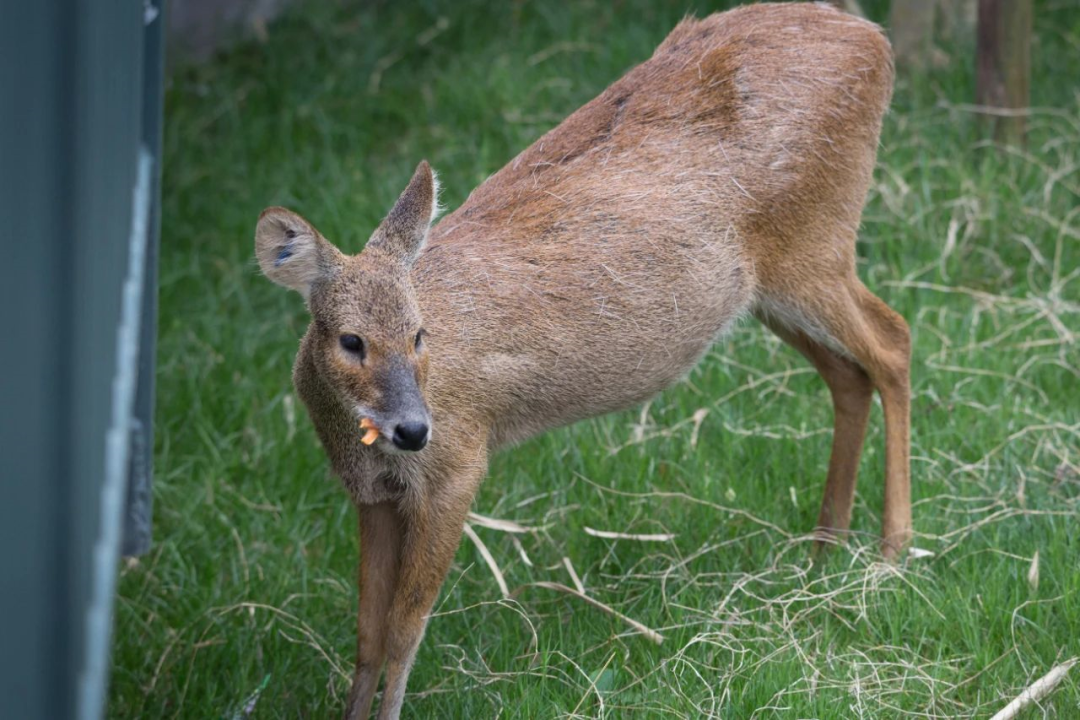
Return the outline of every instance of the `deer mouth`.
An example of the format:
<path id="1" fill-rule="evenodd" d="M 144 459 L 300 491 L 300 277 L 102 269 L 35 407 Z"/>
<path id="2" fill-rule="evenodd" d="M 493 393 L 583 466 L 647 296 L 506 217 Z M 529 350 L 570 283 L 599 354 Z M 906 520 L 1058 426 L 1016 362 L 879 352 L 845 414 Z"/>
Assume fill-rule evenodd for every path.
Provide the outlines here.
<path id="1" fill-rule="evenodd" d="M 366 408 L 356 407 L 355 412 L 361 444 L 369 447 L 378 444 L 379 449 L 391 454 L 404 455 L 417 453 L 424 449 L 430 441 L 432 434 L 430 422 L 426 417 L 395 422 L 380 416 Z"/>

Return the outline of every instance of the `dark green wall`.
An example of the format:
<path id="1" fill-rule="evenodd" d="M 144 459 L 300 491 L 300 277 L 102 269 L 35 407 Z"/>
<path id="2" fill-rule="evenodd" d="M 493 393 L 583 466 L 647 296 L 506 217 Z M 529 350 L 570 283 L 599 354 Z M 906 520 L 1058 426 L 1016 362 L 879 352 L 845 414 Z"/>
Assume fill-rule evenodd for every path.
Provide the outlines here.
<path id="1" fill-rule="evenodd" d="M 34 2 L 4 2 L 0 8 L 0 284 L 0 358 L 0 549 L 4 585 L 0 600 L 0 716 L 14 718 L 98 717 L 102 709 L 112 597 L 132 468 L 147 483 L 153 348 L 161 59 L 159 14 L 135 0 L 38 0 Z M 143 437 L 131 442 L 133 418 L 143 415 Z M 132 465 L 131 445 L 148 449 Z M 142 188 L 138 190 L 140 155 L 144 158 Z"/>

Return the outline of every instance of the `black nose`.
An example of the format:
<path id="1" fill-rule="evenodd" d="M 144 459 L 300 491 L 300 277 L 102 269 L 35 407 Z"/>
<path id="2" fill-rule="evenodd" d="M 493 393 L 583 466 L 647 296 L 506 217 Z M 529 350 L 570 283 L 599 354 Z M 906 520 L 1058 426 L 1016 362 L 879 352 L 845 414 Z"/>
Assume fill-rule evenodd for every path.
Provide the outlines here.
<path id="1" fill-rule="evenodd" d="M 420 451 L 426 444 L 428 439 L 429 429 L 426 423 L 420 422 L 406 422 L 397 425 L 394 430 L 393 437 L 393 441 L 396 446 L 401 449 L 411 451 Z"/>

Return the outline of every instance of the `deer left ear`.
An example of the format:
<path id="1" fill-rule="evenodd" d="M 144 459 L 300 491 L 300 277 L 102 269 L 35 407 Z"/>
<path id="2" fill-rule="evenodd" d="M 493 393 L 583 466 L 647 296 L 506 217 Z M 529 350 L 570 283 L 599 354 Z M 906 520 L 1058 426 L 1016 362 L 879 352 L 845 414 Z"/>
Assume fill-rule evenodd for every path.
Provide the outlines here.
<path id="1" fill-rule="evenodd" d="M 343 264 L 343 256 L 331 243 L 322 237 L 314 227 L 299 215 L 281 207 L 272 207 L 262 211 L 256 228 L 255 253 L 261 270 L 271 281 L 300 293 L 307 299 L 314 283 L 337 272 Z"/>
<path id="2" fill-rule="evenodd" d="M 390 255 L 405 266 L 411 266 L 419 255 L 426 241 L 430 226 L 438 211 L 438 183 L 434 173 L 427 161 L 421 161 L 408 185 L 387 216 L 373 234 L 366 247 L 380 250 Z"/>

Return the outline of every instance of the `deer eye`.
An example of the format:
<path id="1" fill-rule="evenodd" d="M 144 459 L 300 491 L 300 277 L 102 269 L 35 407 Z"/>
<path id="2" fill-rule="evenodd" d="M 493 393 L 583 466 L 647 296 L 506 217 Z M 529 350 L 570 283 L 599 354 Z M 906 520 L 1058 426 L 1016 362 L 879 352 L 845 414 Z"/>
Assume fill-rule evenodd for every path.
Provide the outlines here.
<path id="1" fill-rule="evenodd" d="M 417 351 L 419 351 L 422 345 L 422 338 L 427 332 L 421 328 L 417 333 L 415 337 L 414 346 Z"/>
<path id="2" fill-rule="evenodd" d="M 364 356 L 364 344 L 361 338 L 354 334 L 343 334 L 339 339 L 341 347 L 351 353 L 358 354 L 362 360 Z"/>

